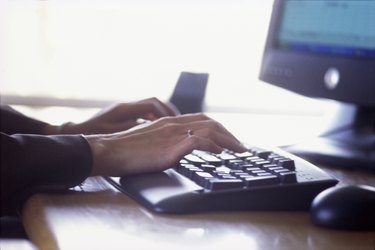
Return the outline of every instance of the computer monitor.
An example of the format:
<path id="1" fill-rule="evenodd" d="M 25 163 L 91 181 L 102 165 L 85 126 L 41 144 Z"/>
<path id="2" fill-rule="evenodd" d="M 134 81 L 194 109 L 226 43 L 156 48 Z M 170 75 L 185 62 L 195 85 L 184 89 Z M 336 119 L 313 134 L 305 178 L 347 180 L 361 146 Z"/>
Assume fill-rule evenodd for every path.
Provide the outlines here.
<path id="1" fill-rule="evenodd" d="M 329 127 L 317 138 L 311 141 L 288 146 L 287 150 L 316 162 L 325 163 L 334 166 L 363 169 L 375 171 L 375 1 L 353 1 L 319 0 L 310 1 L 300 0 L 275 0 L 265 50 L 263 55 L 260 79 L 272 84 L 306 96 L 334 100 L 340 103 L 340 110 L 332 116 L 334 123 Z"/>

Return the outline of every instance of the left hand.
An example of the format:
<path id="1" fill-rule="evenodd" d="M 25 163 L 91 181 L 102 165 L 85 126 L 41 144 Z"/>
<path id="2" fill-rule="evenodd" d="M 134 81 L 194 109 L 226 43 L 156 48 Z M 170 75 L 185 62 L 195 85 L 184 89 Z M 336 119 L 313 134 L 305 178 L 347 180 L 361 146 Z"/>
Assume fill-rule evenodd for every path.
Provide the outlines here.
<path id="1" fill-rule="evenodd" d="M 113 105 L 101 111 L 90 119 L 81 123 L 67 123 L 62 125 L 61 129 L 57 129 L 62 134 L 104 134 L 113 133 L 126 130 L 140 124 L 139 121 L 140 118 L 146 120 L 152 121 L 165 116 L 175 116 L 180 112 L 171 104 L 165 103 L 156 98 L 150 98 L 139 101 L 127 103 L 121 103 Z"/>

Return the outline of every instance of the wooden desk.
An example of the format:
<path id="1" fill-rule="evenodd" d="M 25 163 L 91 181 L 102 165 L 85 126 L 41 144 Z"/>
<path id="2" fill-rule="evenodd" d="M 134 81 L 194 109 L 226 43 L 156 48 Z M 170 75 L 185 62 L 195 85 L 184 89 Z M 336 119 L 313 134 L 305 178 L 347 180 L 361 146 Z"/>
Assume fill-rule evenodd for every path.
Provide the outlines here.
<path id="1" fill-rule="evenodd" d="M 206 249 L 266 249 L 366 249 L 373 250 L 375 246 L 375 232 L 361 232 L 341 231 L 319 228 L 310 223 L 309 212 L 221 212 L 187 215 L 167 215 L 150 212 L 106 183 L 101 177 L 87 179 L 81 190 L 65 194 L 39 194 L 30 198 L 23 209 L 23 221 L 30 239 L 41 249 Z M 361 184 L 374 185 L 375 177 L 362 172 L 354 172 L 331 168 L 323 168 L 340 181 L 340 185 L 347 184 Z M 258 131 L 254 128 L 254 136 Z M 248 134 L 248 139 L 253 135 Z"/>
<path id="2" fill-rule="evenodd" d="M 25 206 L 23 219 L 28 233 L 32 241 L 42 249 L 156 249 L 189 249 L 231 249 L 235 246 L 242 246 L 247 249 L 371 249 L 375 247 L 375 232 L 357 232 L 339 231 L 319 228 L 311 224 L 308 212 L 229 212 L 187 215 L 166 215 L 153 213 L 140 206 L 134 201 L 111 187 L 100 177 L 88 179 L 83 188 L 87 191 L 56 195 L 39 194 L 32 197 Z M 354 178 L 363 180 L 363 183 L 374 182 L 374 178 L 366 178 L 359 173 Z M 341 178 L 348 176 L 340 172 Z"/>

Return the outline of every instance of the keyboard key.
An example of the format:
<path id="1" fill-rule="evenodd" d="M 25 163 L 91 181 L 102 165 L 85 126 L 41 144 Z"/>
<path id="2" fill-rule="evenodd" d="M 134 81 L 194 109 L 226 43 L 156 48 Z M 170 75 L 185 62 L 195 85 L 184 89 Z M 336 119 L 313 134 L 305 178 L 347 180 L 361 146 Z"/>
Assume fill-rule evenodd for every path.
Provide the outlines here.
<path id="1" fill-rule="evenodd" d="M 264 164 L 263 166 L 262 164 L 262 168 L 268 170 L 271 168 L 274 168 L 279 166 L 275 164 Z"/>
<path id="2" fill-rule="evenodd" d="M 214 179 L 214 176 L 209 173 L 205 172 L 195 172 L 192 178 L 192 180 L 198 184 L 199 185 L 204 186 L 206 181 L 209 179 Z"/>
<path id="3" fill-rule="evenodd" d="M 277 164 L 278 164 L 280 160 L 284 160 L 285 158 L 286 157 L 278 156 L 280 157 L 276 157 L 272 159 L 272 163 Z"/>
<path id="4" fill-rule="evenodd" d="M 219 166 L 223 164 L 223 161 L 222 160 L 215 157 L 215 156 L 212 156 L 208 157 L 203 157 L 201 158 L 207 162 L 212 165 Z"/>
<path id="5" fill-rule="evenodd" d="M 198 168 L 186 168 L 186 171 L 184 175 L 190 179 L 192 179 L 192 178 L 195 174 L 197 172 L 202 172 L 204 171 Z"/>
<path id="6" fill-rule="evenodd" d="M 224 179 L 238 179 L 238 178 L 232 175 L 228 174 L 226 175 L 222 175 L 221 178 Z"/>
<path id="7" fill-rule="evenodd" d="M 261 158 L 265 159 L 269 158 L 267 157 L 273 153 L 272 151 L 271 151 L 256 147 L 254 147 L 249 150 L 255 155 Z"/>
<path id="8" fill-rule="evenodd" d="M 234 170 L 230 170 L 230 172 L 228 173 L 235 175 L 233 174 L 237 174 L 246 173 L 242 170 L 239 170 L 235 169 Z"/>
<path id="9" fill-rule="evenodd" d="M 202 172 L 196 171 L 194 176 L 197 176 L 199 178 L 213 178 L 215 177 L 211 174 L 206 172 Z"/>
<path id="10" fill-rule="evenodd" d="M 265 172 L 263 173 L 256 173 L 256 176 L 271 176 L 272 174 L 273 173 Z"/>
<path id="11" fill-rule="evenodd" d="M 290 170 L 283 168 L 279 168 L 277 169 L 276 169 L 272 171 L 274 174 L 278 174 L 288 172 L 290 172 Z"/>
<path id="12" fill-rule="evenodd" d="M 247 159 L 245 158 L 254 156 L 253 154 L 247 151 L 246 151 L 242 153 L 235 153 L 234 155 L 238 158 L 243 159 Z"/>
<path id="13" fill-rule="evenodd" d="M 209 172 L 214 172 L 212 171 L 216 170 L 216 166 L 207 164 L 203 164 L 199 167 L 203 170 Z"/>
<path id="14" fill-rule="evenodd" d="M 179 163 L 182 164 L 188 164 L 189 162 L 187 160 L 183 159 L 181 159 Z"/>
<path id="15" fill-rule="evenodd" d="M 275 167 L 269 167 L 268 170 L 273 172 L 277 170 L 284 169 L 283 167 L 277 166 Z"/>
<path id="16" fill-rule="evenodd" d="M 265 160 L 257 156 L 252 156 L 254 157 L 247 157 L 245 160 L 246 162 L 255 164 L 255 162 L 263 161 Z"/>
<path id="17" fill-rule="evenodd" d="M 257 170 L 255 170 L 251 171 L 252 174 L 265 173 L 266 173 L 266 171 L 261 169 Z"/>
<path id="18" fill-rule="evenodd" d="M 258 150 L 259 151 L 263 151 L 263 149 L 258 147 L 253 147 L 249 148 L 249 151 L 254 154 L 256 154 Z"/>
<path id="19" fill-rule="evenodd" d="M 256 161 L 254 164 L 255 167 L 260 167 L 260 169 L 263 165 L 267 165 L 271 163 L 268 161 L 263 161 L 265 160 L 261 161 Z"/>
<path id="20" fill-rule="evenodd" d="M 258 157 L 265 159 L 269 158 L 267 157 L 273 152 L 265 150 L 263 151 L 257 151 L 256 154 Z"/>
<path id="21" fill-rule="evenodd" d="M 273 159 L 281 157 L 279 154 L 273 153 L 271 154 L 267 157 L 267 161 L 268 160 L 271 162 L 273 162 Z"/>
<path id="22" fill-rule="evenodd" d="M 230 160 L 227 162 L 227 166 L 231 168 L 237 168 L 239 167 L 244 163 L 243 160 L 239 159 L 232 159 L 234 160 Z"/>
<path id="23" fill-rule="evenodd" d="M 295 170 L 295 165 L 293 160 L 288 158 L 283 158 L 285 159 L 282 159 L 278 161 L 278 165 L 284 168 L 291 170 Z"/>
<path id="24" fill-rule="evenodd" d="M 228 151 L 224 151 L 220 154 L 217 154 L 216 156 L 221 159 L 221 160 L 225 162 L 231 160 L 237 159 L 237 157 L 232 154 L 227 152 Z"/>
<path id="25" fill-rule="evenodd" d="M 250 168 L 246 168 L 246 172 L 251 172 L 257 170 L 261 170 L 261 168 L 257 167 L 248 167 Z"/>
<path id="26" fill-rule="evenodd" d="M 235 176 L 241 179 L 244 179 L 252 177 L 254 177 L 254 176 L 247 173 L 243 173 L 245 174 L 238 174 Z"/>
<path id="27" fill-rule="evenodd" d="M 222 164 L 222 160 L 213 155 L 209 154 L 203 154 L 199 155 L 200 158 L 208 163 L 216 166 L 220 166 Z"/>
<path id="28" fill-rule="evenodd" d="M 187 154 L 189 155 L 185 155 L 184 158 L 186 160 L 194 164 L 200 165 L 201 164 L 207 164 L 207 162 L 206 162 L 197 156 L 192 154 Z"/>
<path id="29" fill-rule="evenodd" d="M 247 171 L 246 170 L 246 169 L 254 167 L 254 165 L 249 163 L 237 163 L 239 164 L 234 164 L 236 165 L 232 166 L 232 169 L 237 170 Z"/>
<path id="30" fill-rule="evenodd" d="M 221 167 L 217 167 L 216 170 L 216 171 L 221 172 L 230 173 L 231 169 L 225 166 L 219 166 Z"/>
<path id="31" fill-rule="evenodd" d="M 190 170 L 188 169 L 193 168 L 199 169 L 194 165 L 192 164 L 181 164 L 180 166 L 176 168 L 177 172 L 178 172 L 183 175 L 186 176 Z"/>

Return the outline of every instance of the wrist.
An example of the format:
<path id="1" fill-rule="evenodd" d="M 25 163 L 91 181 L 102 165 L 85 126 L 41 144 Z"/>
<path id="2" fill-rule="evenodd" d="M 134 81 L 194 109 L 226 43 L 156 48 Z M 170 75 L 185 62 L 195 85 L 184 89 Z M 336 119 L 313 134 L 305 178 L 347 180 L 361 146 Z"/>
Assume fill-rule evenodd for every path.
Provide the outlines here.
<path id="1" fill-rule="evenodd" d="M 72 127 L 74 126 L 74 123 L 70 122 L 65 122 L 67 123 L 64 123 L 58 126 L 57 133 L 60 134 L 77 134 L 79 133 L 75 133 L 73 129 L 72 131 Z"/>
<path id="2" fill-rule="evenodd" d="M 102 136 L 96 135 L 90 135 L 88 136 L 84 136 L 88 142 L 89 145 L 91 149 L 92 155 L 92 165 L 93 163 L 92 170 L 90 176 L 95 176 L 106 175 L 104 171 L 101 168 L 101 166 L 105 166 L 104 160 L 106 155 L 105 151 L 106 149 L 105 145 L 103 138 L 100 137 Z"/>
<path id="3" fill-rule="evenodd" d="M 43 135 L 54 135 L 59 134 L 59 128 L 60 126 L 55 125 L 51 125 L 49 124 L 45 126 L 42 132 Z"/>
<path id="4" fill-rule="evenodd" d="M 47 135 L 53 135 L 70 134 L 79 134 L 79 131 L 75 131 L 74 126 L 75 128 L 75 124 L 71 122 L 67 122 L 60 125 L 49 125 L 51 124 L 46 125 L 42 133 L 42 134 Z"/>

